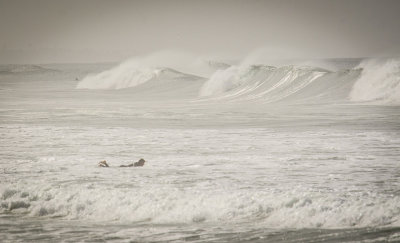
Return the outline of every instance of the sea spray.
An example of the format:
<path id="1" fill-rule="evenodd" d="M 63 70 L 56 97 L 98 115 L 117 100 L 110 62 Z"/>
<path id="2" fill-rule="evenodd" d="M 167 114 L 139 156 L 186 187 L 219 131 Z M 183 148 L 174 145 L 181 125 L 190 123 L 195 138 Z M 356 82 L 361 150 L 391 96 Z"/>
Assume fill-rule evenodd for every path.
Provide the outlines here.
<path id="1" fill-rule="evenodd" d="M 77 89 L 118 89 L 131 88 L 147 82 L 155 78 L 165 79 L 167 77 L 160 76 L 161 71 L 166 69 L 181 73 L 185 73 L 189 76 L 207 77 L 217 70 L 229 67 L 229 65 L 222 62 L 207 59 L 206 57 L 195 56 L 191 54 L 177 51 L 167 50 L 142 56 L 138 56 L 125 61 L 110 69 L 96 74 L 88 74 L 83 80 L 77 84 Z"/>
<path id="2" fill-rule="evenodd" d="M 375 101 L 381 104 L 400 104 L 400 59 L 370 59 L 362 62 L 357 68 L 363 69 L 361 75 L 354 85 L 350 93 L 350 100 L 356 102 Z"/>

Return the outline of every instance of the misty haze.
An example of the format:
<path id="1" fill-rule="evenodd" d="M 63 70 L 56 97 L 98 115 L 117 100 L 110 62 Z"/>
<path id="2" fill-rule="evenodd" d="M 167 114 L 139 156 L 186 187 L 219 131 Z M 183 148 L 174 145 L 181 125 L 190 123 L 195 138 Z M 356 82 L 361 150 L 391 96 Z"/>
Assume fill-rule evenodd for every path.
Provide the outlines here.
<path id="1" fill-rule="evenodd" d="M 167 0 L 163 1 L 47 0 L 0 0 L 0 242 L 357 242 L 399 242 L 400 236 L 400 0 L 351 0 L 195 1 Z"/>

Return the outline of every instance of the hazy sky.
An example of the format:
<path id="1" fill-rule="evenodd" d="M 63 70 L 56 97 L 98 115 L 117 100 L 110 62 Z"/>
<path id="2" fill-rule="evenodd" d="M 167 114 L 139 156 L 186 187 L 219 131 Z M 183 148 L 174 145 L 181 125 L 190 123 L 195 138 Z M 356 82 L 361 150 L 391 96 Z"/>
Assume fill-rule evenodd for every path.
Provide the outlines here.
<path id="1" fill-rule="evenodd" d="M 164 0 L 160 1 L 76 0 L 0 0 L 0 63 L 95 62 L 120 60 L 133 56 L 165 49 L 179 49 L 201 54 L 222 55 L 232 58 L 243 56 L 262 47 L 276 56 L 293 57 L 353 57 L 376 56 L 400 56 L 400 0 L 329 0 L 225 1 L 219 0 L 211 1 L 197 0 L 174 1 Z"/>

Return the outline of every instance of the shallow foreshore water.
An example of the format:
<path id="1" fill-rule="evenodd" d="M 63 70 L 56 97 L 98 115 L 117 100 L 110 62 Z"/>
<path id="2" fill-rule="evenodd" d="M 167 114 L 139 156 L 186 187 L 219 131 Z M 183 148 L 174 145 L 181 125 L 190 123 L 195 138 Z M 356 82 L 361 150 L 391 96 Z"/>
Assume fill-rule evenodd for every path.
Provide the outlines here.
<path id="1" fill-rule="evenodd" d="M 19 216 L 1 215 L 1 221 L 0 228 L 2 232 L 2 238 L 4 242 L 74 242 L 82 241 L 87 242 L 161 242 L 169 241 L 178 242 L 358 242 L 362 241 L 373 242 L 395 242 L 399 241 L 400 233 L 400 228 L 396 227 L 368 228 L 318 229 L 313 228 L 297 229 L 254 229 L 254 225 L 251 224 L 247 226 L 242 224 L 238 225 L 233 229 L 219 225 L 205 224 L 198 224 L 194 226 L 182 225 L 165 225 L 139 224 L 128 225 L 124 224 L 90 224 L 73 221 L 66 221 L 58 219 L 46 219 L 22 218 Z"/>

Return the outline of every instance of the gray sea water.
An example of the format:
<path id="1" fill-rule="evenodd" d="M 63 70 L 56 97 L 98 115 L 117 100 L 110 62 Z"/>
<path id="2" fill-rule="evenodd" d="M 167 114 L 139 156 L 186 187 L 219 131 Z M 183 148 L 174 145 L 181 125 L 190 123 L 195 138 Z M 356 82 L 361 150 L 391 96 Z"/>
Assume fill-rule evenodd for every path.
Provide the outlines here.
<path id="1" fill-rule="evenodd" d="M 64 65 L 21 66 L 15 65 L 3 66 L 0 71 L 0 236 L 1 242 L 187 242 L 400 242 L 400 111 L 395 94 L 379 86 L 371 94 L 376 102 L 365 102 L 364 94 L 372 82 L 368 79 L 361 89 L 356 82 L 365 78 L 359 69 L 330 72 L 318 69 L 276 68 L 253 66 L 243 76 L 229 76 L 234 70 L 222 71 L 209 79 L 184 74 L 171 69 L 157 70 L 156 75 L 144 80 L 125 70 L 114 70 L 105 78 L 85 75 L 111 69 L 111 64 L 72 64 Z M 118 166 L 134 162 L 143 157 L 147 163 L 142 167 L 122 168 Z M 99 160 L 107 160 L 109 168 L 97 167 Z M 394 78 L 389 88 L 396 91 L 398 79 Z M 121 73 L 131 78 L 117 79 Z M 215 84 L 218 80 L 229 81 L 223 84 Z"/>

